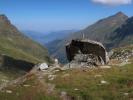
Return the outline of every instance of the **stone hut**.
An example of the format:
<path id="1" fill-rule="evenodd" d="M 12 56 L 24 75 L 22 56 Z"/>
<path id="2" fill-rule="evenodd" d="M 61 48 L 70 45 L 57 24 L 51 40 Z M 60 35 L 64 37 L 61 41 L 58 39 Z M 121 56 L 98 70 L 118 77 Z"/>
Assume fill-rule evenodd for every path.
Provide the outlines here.
<path id="1" fill-rule="evenodd" d="M 97 57 L 97 61 L 95 63 L 99 62 L 98 63 L 98 65 L 103 65 L 108 63 L 109 62 L 109 58 L 107 52 L 105 48 L 101 43 L 94 41 L 86 39 L 82 39 L 84 40 L 72 40 L 70 44 L 69 42 L 66 46 L 66 51 L 67 57 L 69 62 L 73 62 L 71 61 L 75 60 L 75 56 L 78 55 L 79 57 L 78 56 L 78 61 L 82 59 L 84 62 L 83 57 L 84 59 L 83 54 L 86 58 L 86 56 L 90 57 L 91 54 L 92 55 L 96 57 Z M 93 61 L 93 60 L 94 59 L 90 60 Z M 86 62 L 87 64 L 87 59 Z M 90 59 L 92 58 L 88 58 Z"/>

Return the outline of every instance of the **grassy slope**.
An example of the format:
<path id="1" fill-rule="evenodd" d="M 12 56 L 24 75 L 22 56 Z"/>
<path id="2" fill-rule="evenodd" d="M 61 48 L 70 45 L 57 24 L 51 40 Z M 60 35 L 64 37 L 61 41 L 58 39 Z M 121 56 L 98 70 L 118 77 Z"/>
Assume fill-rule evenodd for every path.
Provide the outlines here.
<path id="1" fill-rule="evenodd" d="M 56 73 L 57 77 L 52 81 L 47 80 L 46 76 L 45 79 L 46 84 L 40 85 L 42 84 L 38 81 L 37 81 L 35 76 L 30 76 L 30 80 L 29 80 L 23 84 L 29 84 L 32 86 L 28 87 L 25 87 L 22 85 L 15 87 L 13 87 L 7 88 L 13 91 L 13 93 L 12 94 L 4 93 L 6 92 L 0 93 L 0 96 L 1 100 L 25 100 L 25 99 L 32 100 L 59 100 L 59 95 L 61 91 L 63 91 L 67 92 L 69 97 L 73 98 L 73 100 L 132 100 L 133 98 L 133 64 L 129 64 L 131 65 L 126 65 L 122 67 L 114 67 L 110 69 L 102 69 L 84 70 L 85 69 L 70 70 Z M 48 83 L 55 84 L 55 89 L 54 93 L 48 94 L 46 92 Z M 104 80 L 108 82 L 108 84 L 101 84 L 100 81 L 103 80 Z M 100 77 L 94 77 L 97 75 L 103 75 Z M 129 95 L 125 96 L 124 93 L 129 93 Z M 70 74 L 66 76 L 63 76 L 67 74 Z M 78 90 L 73 90 L 75 89 L 80 89 Z"/>
<path id="2" fill-rule="evenodd" d="M 22 34 L 16 27 L 12 25 L 6 16 L 2 15 L 0 15 L 0 54 L 5 54 L 11 56 L 15 58 L 29 61 L 35 63 L 47 61 L 45 62 L 49 62 L 48 51 L 44 47 L 32 40 Z"/>
<path id="3" fill-rule="evenodd" d="M 25 74 L 26 73 L 22 72 L 17 73 L 16 71 L 10 70 L 11 71 L 7 70 L 0 70 L 0 86 L 2 83 L 6 83 L 2 80 L 10 81 L 15 79 Z"/>
<path id="4" fill-rule="evenodd" d="M 40 62 L 44 60 L 48 60 L 48 56 L 47 53 L 48 55 L 47 51 L 44 50 L 46 49 L 41 48 L 41 45 L 40 47 L 35 44 L 36 45 L 35 49 L 34 46 L 32 49 L 31 45 L 30 47 L 31 43 L 26 43 L 29 44 L 29 48 L 27 47 L 23 47 L 25 46 L 20 43 L 23 42 L 22 39 L 17 40 L 13 38 L 14 39 L 10 40 L 9 39 L 4 37 L 0 37 L 0 42 L 1 40 L 0 45 L 0 54 L 5 54 L 7 55 L 18 59 L 27 60 L 27 61 L 35 63 Z M 44 53 L 42 55 L 37 52 L 36 51 L 36 50 L 40 51 L 40 53 Z"/>

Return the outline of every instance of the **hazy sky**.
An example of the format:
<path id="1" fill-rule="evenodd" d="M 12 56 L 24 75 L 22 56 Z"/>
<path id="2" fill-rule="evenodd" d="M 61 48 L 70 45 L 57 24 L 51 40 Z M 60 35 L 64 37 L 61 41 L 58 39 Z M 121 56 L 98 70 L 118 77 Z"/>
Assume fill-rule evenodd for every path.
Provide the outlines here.
<path id="1" fill-rule="evenodd" d="M 10 19 L 12 23 L 16 25 L 19 29 L 24 30 L 30 30 L 43 32 L 50 31 L 59 30 L 76 29 L 80 29 L 85 27 L 89 25 L 102 18 L 109 16 L 118 12 L 121 11 L 128 15 L 129 16 L 133 16 L 133 5 L 132 0 L 0 0 L 0 14 L 5 14 Z"/>

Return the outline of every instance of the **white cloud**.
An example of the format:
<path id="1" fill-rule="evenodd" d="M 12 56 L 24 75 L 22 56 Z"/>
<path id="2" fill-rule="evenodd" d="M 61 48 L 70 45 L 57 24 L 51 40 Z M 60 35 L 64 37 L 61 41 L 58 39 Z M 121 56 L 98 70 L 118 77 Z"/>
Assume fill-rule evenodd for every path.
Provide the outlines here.
<path id="1" fill-rule="evenodd" d="M 131 4 L 132 2 L 132 0 L 92 0 L 93 2 L 107 5 L 122 5 Z"/>

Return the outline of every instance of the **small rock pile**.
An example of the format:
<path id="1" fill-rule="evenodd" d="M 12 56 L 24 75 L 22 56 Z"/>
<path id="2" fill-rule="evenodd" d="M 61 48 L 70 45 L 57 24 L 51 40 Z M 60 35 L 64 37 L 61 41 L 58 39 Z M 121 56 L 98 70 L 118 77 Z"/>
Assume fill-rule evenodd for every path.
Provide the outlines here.
<path id="1" fill-rule="evenodd" d="M 70 63 L 78 63 L 79 65 L 82 64 L 84 66 L 97 66 L 105 63 L 104 62 L 102 59 L 100 59 L 100 56 L 98 59 L 98 56 L 91 54 L 76 54 L 73 61 Z M 102 61 L 100 62 L 99 63 L 99 59 Z"/>
<path id="2" fill-rule="evenodd" d="M 129 58 L 133 58 L 133 50 L 127 49 L 125 50 L 113 51 L 112 55 L 109 57 L 112 59 L 116 59 L 123 62 L 127 62 Z"/>

